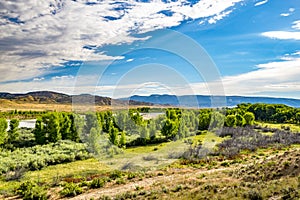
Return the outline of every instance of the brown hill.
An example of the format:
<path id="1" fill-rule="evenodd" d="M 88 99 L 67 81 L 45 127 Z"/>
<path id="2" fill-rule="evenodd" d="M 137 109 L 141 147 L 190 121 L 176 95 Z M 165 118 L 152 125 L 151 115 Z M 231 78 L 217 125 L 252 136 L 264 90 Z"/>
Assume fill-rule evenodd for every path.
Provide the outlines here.
<path id="1" fill-rule="evenodd" d="M 69 104 L 76 103 L 80 104 L 89 103 L 95 103 L 95 105 L 102 106 L 107 105 L 111 105 L 113 100 L 113 104 L 123 105 L 127 104 L 132 105 L 145 105 L 149 106 L 154 104 L 148 103 L 130 100 L 131 101 L 121 100 L 115 100 L 108 97 L 96 96 L 94 96 L 89 94 L 73 95 L 69 95 L 61 93 L 49 91 L 37 91 L 35 92 L 31 92 L 24 94 L 1 93 L 0 94 L 0 99 L 10 100 L 10 101 L 18 103 L 28 103 L 51 104 Z"/>

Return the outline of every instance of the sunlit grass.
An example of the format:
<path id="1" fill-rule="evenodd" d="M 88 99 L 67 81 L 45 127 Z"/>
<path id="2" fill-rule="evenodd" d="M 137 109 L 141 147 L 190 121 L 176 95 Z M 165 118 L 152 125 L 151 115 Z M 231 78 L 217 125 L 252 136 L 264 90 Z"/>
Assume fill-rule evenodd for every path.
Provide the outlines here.
<path id="1" fill-rule="evenodd" d="M 283 129 L 283 127 L 287 128 L 288 126 L 292 132 L 300 132 L 300 126 L 295 124 L 276 124 L 261 122 L 257 122 L 257 124 L 263 127 L 267 126 L 268 128 L 272 128 Z"/>

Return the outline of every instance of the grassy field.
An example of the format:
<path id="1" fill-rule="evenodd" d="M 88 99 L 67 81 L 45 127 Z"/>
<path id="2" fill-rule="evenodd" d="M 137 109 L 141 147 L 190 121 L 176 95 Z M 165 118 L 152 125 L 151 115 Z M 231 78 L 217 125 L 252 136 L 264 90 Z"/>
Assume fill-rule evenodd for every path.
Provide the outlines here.
<path id="1" fill-rule="evenodd" d="M 295 144 L 288 146 L 274 144 L 263 148 L 242 150 L 232 157 L 227 157 L 219 151 L 215 151 L 216 145 L 224 141 L 228 142 L 235 135 L 220 137 L 211 132 L 203 131 L 198 135 L 191 136 L 183 139 L 142 146 L 119 149 L 116 154 L 108 153 L 84 160 L 48 166 L 36 171 L 25 171 L 14 179 L 9 178 L 17 171 L 9 171 L 0 177 L 0 199 L 19 198 L 14 195 L 17 187 L 28 181 L 35 184 L 32 191 L 41 190 L 48 194 L 49 199 L 59 199 L 74 196 L 75 199 L 206 199 L 300 199 L 300 193 L 300 159 L 300 144 Z M 299 132 L 300 126 L 291 124 L 276 124 L 255 122 L 262 128 L 252 129 L 271 138 L 274 133 L 271 129 L 280 129 L 284 131 Z M 183 154 L 200 146 L 205 150 L 210 150 L 214 153 L 200 158 L 186 158 Z M 250 129 L 238 127 L 230 129 L 234 135 L 243 133 L 242 129 L 248 133 Z M 251 134 L 252 140 L 258 135 Z M 234 146 L 242 145 L 242 140 Z"/>
<path id="2" fill-rule="evenodd" d="M 295 124 L 275 124 L 263 122 L 257 122 L 257 124 L 263 127 L 274 128 L 278 129 L 282 129 L 283 130 L 288 128 L 289 129 L 293 132 L 300 132 L 300 126 Z"/>

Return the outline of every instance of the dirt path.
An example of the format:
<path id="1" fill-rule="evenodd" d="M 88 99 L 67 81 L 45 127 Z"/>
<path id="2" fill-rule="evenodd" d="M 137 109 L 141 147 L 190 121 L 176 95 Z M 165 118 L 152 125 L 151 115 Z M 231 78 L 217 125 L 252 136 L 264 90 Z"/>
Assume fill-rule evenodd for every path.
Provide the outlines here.
<path id="1" fill-rule="evenodd" d="M 184 170 L 180 170 L 170 175 L 158 176 L 150 178 L 145 178 L 142 180 L 134 182 L 126 183 L 128 184 L 118 186 L 114 186 L 110 188 L 103 188 L 91 191 L 75 197 L 73 198 L 69 198 L 67 199 L 78 200 L 88 200 L 92 198 L 96 198 L 104 195 L 111 196 L 116 196 L 116 195 L 124 193 L 128 191 L 134 191 L 136 188 L 136 186 L 145 188 L 157 183 L 166 182 L 172 182 L 173 180 L 177 180 L 188 177 L 196 177 L 201 174 L 213 173 L 216 172 L 223 171 L 228 169 L 230 168 L 218 168 L 220 169 L 202 170 L 204 169 L 192 170 L 187 171 L 186 168 L 184 172 Z"/>

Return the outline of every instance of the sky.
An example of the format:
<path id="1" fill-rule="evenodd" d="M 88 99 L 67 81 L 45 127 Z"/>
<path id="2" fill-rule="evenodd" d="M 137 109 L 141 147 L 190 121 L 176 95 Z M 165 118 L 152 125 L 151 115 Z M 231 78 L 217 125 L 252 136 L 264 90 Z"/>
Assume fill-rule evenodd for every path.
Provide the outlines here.
<path id="1" fill-rule="evenodd" d="M 275 97 L 300 98 L 300 5 L 299 0 L 172 0 L 131 0 L 125 1 L 95 0 L 27 0 L 0 1 L 0 92 L 21 93 L 33 91 L 47 90 L 71 94 L 89 93 L 116 98 L 135 95 L 168 94 L 184 95 L 191 94 L 215 95 L 266 96 Z"/>

